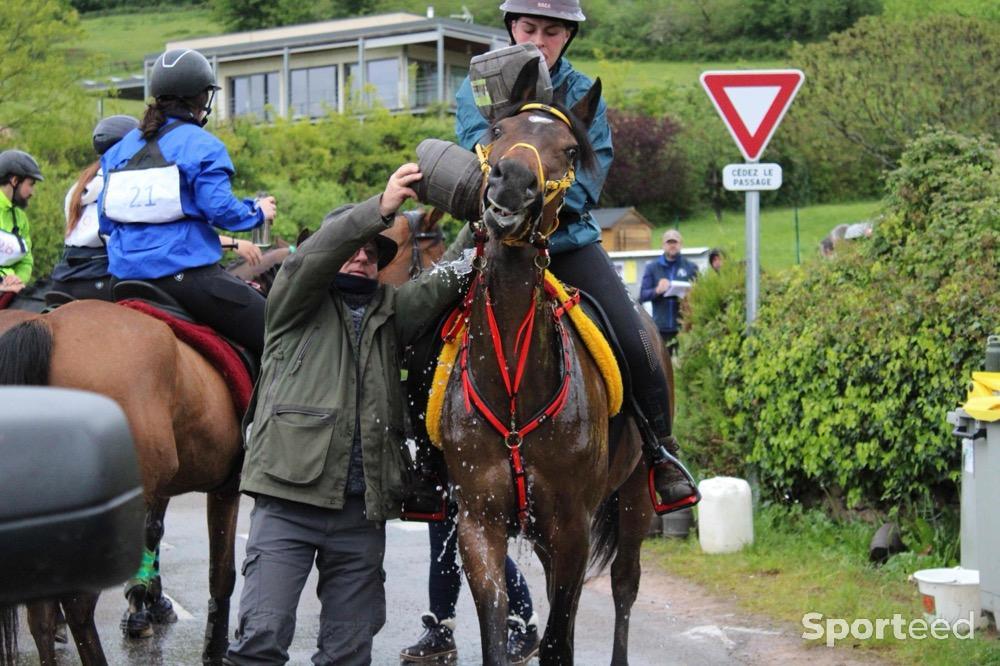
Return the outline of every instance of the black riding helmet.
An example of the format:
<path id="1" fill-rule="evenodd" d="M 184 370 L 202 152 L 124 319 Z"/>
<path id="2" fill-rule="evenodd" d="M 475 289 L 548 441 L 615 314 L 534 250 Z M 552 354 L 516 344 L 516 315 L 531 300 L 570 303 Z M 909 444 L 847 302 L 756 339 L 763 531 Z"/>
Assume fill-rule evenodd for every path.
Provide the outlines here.
<path id="1" fill-rule="evenodd" d="M 44 179 L 37 161 L 27 152 L 13 149 L 0 152 L 0 184 L 7 184 L 11 175 L 22 179 L 29 177 L 41 183 Z"/>
<path id="2" fill-rule="evenodd" d="M 126 115 L 114 115 L 103 119 L 94 127 L 92 139 L 94 148 L 98 155 L 102 155 L 132 130 L 138 128 L 140 123 L 136 118 Z"/>
<path id="3" fill-rule="evenodd" d="M 503 19 L 511 40 L 511 44 L 515 44 L 511 24 L 522 16 L 536 16 L 558 20 L 564 23 L 570 31 L 570 36 L 559 55 L 561 59 L 578 32 L 579 23 L 587 20 L 581 9 L 580 0 L 505 0 L 499 8 L 504 14 Z"/>
<path id="4" fill-rule="evenodd" d="M 206 111 L 206 117 L 202 122 L 202 126 L 210 113 L 215 92 L 221 88 L 216 83 L 214 70 L 208 60 L 200 53 L 192 49 L 179 48 L 167 51 L 159 56 L 155 62 L 150 75 L 149 92 L 155 98 L 194 100 L 203 93 L 208 93 L 208 100 L 202 108 Z"/>

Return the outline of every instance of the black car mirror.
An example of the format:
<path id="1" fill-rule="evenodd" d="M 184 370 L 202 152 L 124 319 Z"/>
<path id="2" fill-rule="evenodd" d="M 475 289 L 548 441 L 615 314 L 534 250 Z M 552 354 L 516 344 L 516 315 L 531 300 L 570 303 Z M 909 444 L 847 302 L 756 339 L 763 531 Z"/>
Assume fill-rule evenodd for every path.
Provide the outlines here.
<path id="1" fill-rule="evenodd" d="M 84 590 L 99 590 L 127 579 L 139 568 L 144 541 L 144 503 L 135 450 L 124 413 L 114 400 L 92 393 L 55 387 L 0 387 L 0 583 L 0 605 Z"/>

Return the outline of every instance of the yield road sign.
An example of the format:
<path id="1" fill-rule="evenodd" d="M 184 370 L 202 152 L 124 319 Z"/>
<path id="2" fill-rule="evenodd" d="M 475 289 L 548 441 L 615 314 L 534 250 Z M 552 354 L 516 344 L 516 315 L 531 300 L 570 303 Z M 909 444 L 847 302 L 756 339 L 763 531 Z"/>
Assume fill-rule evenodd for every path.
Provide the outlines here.
<path id="1" fill-rule="evenodd" d="M 706 71 L 700 77 L 703 86 L 747 161 L 755 162 L 763 152 L 803 81 L 805 75 L 799 70 L 739 70 L 735 71 Z"/>
<path id="2" fill-rule="evenodd" d="M 782 170 L 780 165 L 775 163 L 750 163 L 748 164 L 731 164 L 723 167 L 723 187 L 730 191 L 754 191 L 777 190 L 782 186 Z"/>

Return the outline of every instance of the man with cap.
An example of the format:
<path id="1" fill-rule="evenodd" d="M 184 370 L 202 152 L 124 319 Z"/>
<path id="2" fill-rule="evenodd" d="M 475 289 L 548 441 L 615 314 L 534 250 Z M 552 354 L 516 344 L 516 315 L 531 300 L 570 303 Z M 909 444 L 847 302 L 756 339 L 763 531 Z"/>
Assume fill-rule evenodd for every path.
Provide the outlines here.
<path id="1" fill-rule="evenodd" d="M 652 302 L 653 316 L 663 340 L 672 356 L 676 346 L 676 337 L 680 328 L 680 301 L 685 293 L 678 293 L 678 283 L 689 283 L 697 277 L 698 269 L 695 264 L 681 255 L 682 239 L 680 232 L 675 229 L 669 229 L 663 233 L 663 254 L 655 260 L 648 262 L 645 267 L 640 289 L 639 302 Z"/>
<path id="2" fill-rule="evenodd" d="M 371 664 L 372 639 L 385 622 L 386 609 L 382 566 L 385 546 L 385 520 L 398 517 L 410 460 L 403 430 L 404 397 L 399 375 L 403 347 L 436 321 L 468 286 L 471 269 L 468 259 L 444 264 L 397 289 L 378 284 L 377 275 L 396 255 L 396 244 L 381 232 L 391 227 L 398 207 L 414 194 L 412 185 L 423 176 L 416 164 L 404 164 L 392 174 L 383 193 L 357 205 L 341 207 L 331 213 L 320 228 L 284 262 L 268 298 L 263 366 L 246 419 L 247 442 L 240 489 L 255 498 L 243 567 L 244 582 L 236 638 L 225 659 L 228 664 L 280 664 L 288 661 L 300 593 L 315 562 L 319 575 L 317 591 L 322 607 L 314 664 Z M 446 261 L 471 244 L 469 232 L 464 229 L 445 257 Z"/>
<path id="3" fill-rule="evenodd" d="M 0 298 L 10 299 L 4 294 L 20 292 L 30 280 L 33 267 L 29 222 L 24 210 L 33 195 L 36 182 L 44 180 L 37 161 L 28 153 L 18 150 L 7 150 L 0 153 Z"/>

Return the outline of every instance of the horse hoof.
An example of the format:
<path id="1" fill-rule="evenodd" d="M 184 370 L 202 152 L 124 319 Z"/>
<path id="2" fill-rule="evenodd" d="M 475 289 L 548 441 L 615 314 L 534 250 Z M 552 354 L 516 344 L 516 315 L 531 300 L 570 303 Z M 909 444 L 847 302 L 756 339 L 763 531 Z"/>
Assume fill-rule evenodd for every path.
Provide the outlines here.
<path id="1" fill-rule="evenodd" d="M 154 603 L 148 604 L 146 609 L 149 614 L 151 622 L 155 624 L 169 624 L 177 622 L 178 618 L 176 613 L 173 609 L 171 601 L 166 596 L 161 596 Z"/>
<path id="2" fill-rule="evenodd" d="M 125 612 L 120 625 L 124 635 L 126 638 L 135 639 L 148 638 L 153 636 L 153 629 L 151 621 L 150 614 L 146 609 L 135 613 Z"/>

